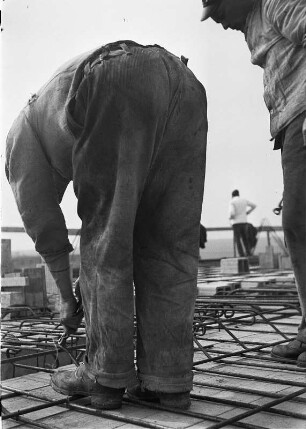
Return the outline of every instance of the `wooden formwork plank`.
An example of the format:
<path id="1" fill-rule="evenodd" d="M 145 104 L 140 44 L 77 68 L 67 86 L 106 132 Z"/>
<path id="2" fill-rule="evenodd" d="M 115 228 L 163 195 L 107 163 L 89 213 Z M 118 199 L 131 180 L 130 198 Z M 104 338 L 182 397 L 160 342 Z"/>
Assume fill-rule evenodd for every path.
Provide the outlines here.
<path id="1" fill-rule="evenodd" d="M 256 322 L 253 326 L 243 325 L 239 325 L 239 331 L 242 332 L 240 331 L 252 332 L 253 329 L 257 331 L 257 330 L 267 334 L 275 334 L 275 331 L 272 326 L 266 323 L 260 322 Z M 297 329 L 296 327 L 290 326 L 295 324 L 291 324 L 285 325 L 287 324 L 281 325 L 281 326 L 277 324 L 277 321 L 271 320 L 271 323 L 277 327 L 283 334 L 287 334 L 292 337 L 296 335 Z M 275 318 L 275 313 L 274 315 L 270 315 Z M 234 331 L 235 334 L 238 331 Z M 264 316 L 267 317 L 267 315 Z"/>
<path id="2" fill-rule="evenodd" d="M 24 423 L 22 423 L 12 420 L 6 420 L 2 422 L 2 429 L 29 429 L 33 429 L 33 427 L 32 425 L 28 425 Z"/>
<path id="3" fill-rule="evenodd" d="M 216 386 L 231 389 L 240 388 L 244 388 L 250 390 L 254 393 L 258 392 L 276 393 L 281 392 L 286 386 L 284 388 L 284 384 L 276 382 L 257 381 L 255 380 L 245 379 L 233 376 L 229 376 L 206 374 L 202 374 L 194 373 L 194 382 L 200 382 L 213 384 Z"/>
<path id="4" fill-rule="evenodd" d="M 207 429 L 211 427 L 213 423 L 210 421 L 203 421 L 193 426 L 189 429 Z M 237 426 L 227 425 L 226 424 L 226 429 L 237 429 Z"/>
<path id="5" fill-rule="evenodd" d="M 111 415 L 120 417 L 121 419 L 124 418 L 135 418 L 141 420 L 145 420 L 149 416 L 151 416 L 157 412 L 157 411 L 148 407 L 138 406 L 134 404 L 126 402 L 124 402 L 122 408 L 121 408 L 117 410 L 108 411 Z"/>
<path id="6" fill-rule="evenodd" d="M 220 340 L 232 340 L 232 338 L 228 332 L 226 332 L 222 327 L 220 331 L 215 330 L 212 334 L 209 329 L 209 327 L 203 339 L 203 340 L 212 339 L 216 341 L 217 342 Z M 256 332 L 252 332 L 248 331 L 249 332 L 241 331 L 236 331 L 237 330 L 233 331 L 233 333 L 236 337 L 240 339 L 241 338 L 245 339 L 249 337 L 250 339 L 254 339 L 254 340 L 260 336 L 261 335 Z M 279 340 L 279 334 L 278 337 L 276 341 Z M 266 337 L 263 338 L 267 339 Z M 229 329 L 230 331 L 230 326 Z"/>
<path id="7" fill-rule="evenodd" d="M 192 394 L 206 396 L 213 397 L 220 393 L 222 390 L 218 388 L 201 386 L 194 385 L 192 390 L 191 393 Z"/>
<path id="8" fill-rule="evenodd" d="M 218 399 L 222 399 L 234 401 L 247 404 L 248 403 L 257 403 L 255 402 L 263 397 L 259 394 L 255 394 L 243 392 L 237 392 L 226 389 L 222 389 L 216 394 L 212 394 L 211 397 Z M 271 400 L 271 397 L 267 399 Z"/>
<path id="9" fill-rule="evenodd" d="M 281 391 L 282 396 L 283 395 L 287 395 L 298 391 L 299 389 L 300 391 L 300 387 L 292 386 L 288 387 L 287 387 Z M 305 393 L 301 395 L 299 395 L 299 398 L 301 398 L 305 400 L 306 400 L 306 393 Z M 306 408 L 306 405 L 305 406 Z"/>
<path id="10" fill-rule="evenodd" d="M 45 424 L 50 425 L 50 427 L 56 427 L 60 429 L 86 429 L 113 429 L 117 428 L 122 427 L 123 423 L 113 420 L 108 419 L 101 416 L 97 416 L 79 412 L 68 410 L 58 414 L 45 418 L 39 421 Z"/>
<path id="11" fill-rule="evenodd" d="M 21 416 L 25 416 L 26 418 L 31 420 L 36 421 L 49 417 L 55 414 L 63 413 L 63 408 L 56 406 L 49 406 L 46 408 L 32 412 L 23 414 L 22 411 L 39 405 L 43 405 L 48 404 L 48 402 L 35 399 L 24 396 L 16 396 L 2 400 L 2 405 L 5 410 L 10 413 L 17 412 L 21 413 Z M 6 427 L 16 427 L 11 424 L 15 423 L 18 427 L 19 422 L 15 422 L 13 418 L 9 420 L 5 420 Z M 20 426 L 24 428 L 24 425 Z"/>
<path id="12" fill-rule="evenodd" d="M 145 421 L 154 424 L 166 426 L 167 428 L 180 429 L 186 429 L 196 424 L 196 423 L 200 423 L 202 419 L 191 417 L 185 415 L 173 413 L 166 411 L 161 411 L 157 410 L 150 415 L 146 417 Z M 192 411 L 192 405 L 191 408 Z"/>
<path id="13" fill-rule="evenodd" d="M 306 418 L 306 404 L 303 402 L 299 402 L 291 400 L 292 401 L 286 401 L 274 407 L 273 408 L 277 410 L 286 411 L 294 413 L 298 413 L 305 416 L 305 420 Z M 271 401 L 271 399 L 261 397 L 252 404 L 256 405 L 261 406 Z M 306 420 L 305 422 L 305 428 L 306 426 Z"/>
<path id="14" fill-rule="evenodd" d="M 3 381 L 2 383 L 3 387 L 10 387 L 14 389 L 18 389 L 27 392 L 25 391 L 30 391 L 35 389 L 49 385 L 49 380 L 41 379 L 41 380 L 33 378 L 32 380 L 30 379 L 24 379 L 23 376 L 22 376 L 15 379 L 8 379 Z"/>
<path id="15" fill-rule="evenodd" d="M 195 412 L 204 414 L 208 416 L 216 417 L 220 416 L 226 412 L 228 412 L 235 408 L 234 406 L 215 402 L 211 401 L 201 400 L 192 400 L 191 406 L 189 410 Z"/>
<path id="16" fill-rule="evenodd" d="M 250 381 L 232 377 L 214 377 L 208 374 L 202 375 L 203 381 L 211 381 L 219 389 L 196 386 L 193 392 L 203 396 L 208 395 L 217 401 L 203 401 L 193 399 L 190 411 L 212 416 L 217 416 L 226 419 L 246 411 L 246 408 L 233 406 L 228 404 L 219 403 L 217 399 L 225 399 L 253 403 L 257 401 L 260 406 L 261 402 L 260 395 L 252 394 L 246 394 L 230 391 L 230 387 L 239 386 L 250 387 Z M 94 416 L 70 410 L 57 406 L 46 409 L 27 414 L 28 418 L 61 428 L 88 428 L 92 429 L 101 428 L 111 429 L 115 428 L 128 429 L 137 425 L 109 419 L 103 416 Z M 151 423 L 171 428 L 183 429 L 190 428 L 204 429 L 212 425 L 213 421 L 165 411 L 157 410 L 124 402 L 122 409 L 110 412 L 114 417 L 139 419 Z M 48 382 L 49 374 L 38 374 L 30 388 L 35 390 L 35 394 L 46 396 L 50 399 L 59 399 L 64 395 L 59 395 L 48 386 L 38 388 L 40 382 Z M 289 429 L 299 429 L 300 419 L 283 416 L 272 416 L 272 424 L 282 421 Z M 271 385 L 262 382 L 258 383 L 252 380 L 252 389 L 256 391 L 256 384 L 260 391 L 280 391 L 284 386 Z M 24 407 L 30 404 L 36 404 L 38 400 L 31 400 L 27 398 L 19 398 L 19 403 L 15 398 L 11 398 L 15 406 L 20 408 L 20 400 Z M 84 398 L 78 403 L 89 405 L 89 398 Z M 265 418 L 269 418 L 269 425 L 271 414 L 265 412 Z M 195 373 L 195 381 L 199 380 L 199 374 Z M 262 428 L 275 428 L 266 424 Z M 293 411 L 299 412 L 296 406 Z M 277 429 L 284 428 L 278 425 Z M 14 427 L 26 427 L 18 425 Z M 232 427 L 228 424 L 227 428 Z"/>
<path id="17" fill-rule="evenodd" d="M 306 420 L 298 419 L 293 417 L 285 416 L 278 415 L 266 412 L 260 412 L 253 415 L 242 420 L 240 420 L 241 422 L 255 425 L 264 429 L 305 429 Z M 235 416 L 239 415 L 239 410 L 237 407 L 236 409 L 226 413 L 221 417 L 228 419 Z M 240 412 L 242 413 L 246 411 L 245 409 L 241 409 Z"/>
<path id="18" fill-rule="evenodd" d="M 228 364 L 223 364 L 213 369 L 217 372 L 220 371 L 225 372 L 230 376 L 237 376 L 237 377 L 245 375 L 249 377 L 261 377 L 265 378 L 267 382 L 278 382 L 280 381 L 285 384 L 292 382 L 306 383 L 305 373 L 296 372 L 298 373 L 270 369 L 272 368 L 267 369 L 259 367 L 257 368 L 238 366 L 234 364 L 226 365 Z"/>
<path id="19" fill-rule="evenodd" d="M 166 426 L 166 427 L 173 428 L 184 429 L 193 425 L 196 423 L 201 421 L 201 419 L 171 412 L 157 409 L 152 409 L 148 407 L 143 406 L 139 407 L 133 404 L 124 404 L 122 408 L 118 410 L 115 410 L 110 412 L 113 416 L 117 416 L 121 418 L 137 418 L 143 421 Z"/>
<path id="20" fill-rule="evenodd" d="M 268 347 L 268 345 L 281 340 L 286 338 L 282 338 L 279 334 L 276 333 L 262 334 L 254 332 L 255 333 L 249 333 L 249 335 L 246 334 L 240 337 L 245 341 L 247 341 L 253 343 L 258 343 L 267 344 Z M 238 337 L 238 335 L 236 335 L 236 331 L 232 332 Z"/>

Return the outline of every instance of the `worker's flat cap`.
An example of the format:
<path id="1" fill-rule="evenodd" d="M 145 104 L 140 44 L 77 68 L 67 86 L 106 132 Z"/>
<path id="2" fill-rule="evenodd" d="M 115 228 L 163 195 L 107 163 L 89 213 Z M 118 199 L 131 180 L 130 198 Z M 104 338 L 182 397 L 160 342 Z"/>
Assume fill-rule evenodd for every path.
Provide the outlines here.
<path id="1" fill-rule="evenodd" d="M 201 21 L 204 21 L 210 17 L 213 12 L 216 8 L 219 2 L 219 0 L 202 0 L 203 8 L 202 16 L 201 17 Z"/>

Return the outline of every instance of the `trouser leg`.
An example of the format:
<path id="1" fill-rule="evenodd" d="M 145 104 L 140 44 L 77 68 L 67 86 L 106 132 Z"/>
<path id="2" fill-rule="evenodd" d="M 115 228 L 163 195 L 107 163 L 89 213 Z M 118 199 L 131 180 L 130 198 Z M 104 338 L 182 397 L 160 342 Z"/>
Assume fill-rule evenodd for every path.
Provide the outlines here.
<path id="1" fill-rule="evenodd" d="M 242 246 L 241 237 L 241 233 L 239 224 L 233 224 L 234 238 L 237 248 L 239 256 L 242 257 L 244 256 L 244 251 Z"/>
<path id="2" fill-rule="evenodd" d="M 294 271 L 304 322 L 306 317 L 306 148 L 303 140 L 302 127 L 306 114 L 304 112 L 289 124 L 285 131 L 283 143 L 282 160 L 284 183 L 283 222 L 284 232 Z"/>
<path id="3" fill-rule="evenodd" d="M 96 376 L 98 382 L 103 385 L 117 388 L 124 387 L 135 382 L 133 339 L 133 323 L 134 309 L 133 294 L 132 237 L 133 226 L 137 204 L 137 195 L 141 180 L 134 172 L 119 164 L 119 158 L 128 156 L 122 147 L 123 129 L 119 130 L 111 125 L 104 123 L 103 113 L 96 129 L 104 135 L 102 142 L 93 129 L 83 143 L 82 157 L 74 159 L 75 175 L 75 187 L 78 200 L 78 211 L 82 221 L 80 245 L 81 259 L 80 284 L 86 323 L 86 365 L 88 370 Z M 138 165 L 135 160 L 132 165 Z"/>
<path id="4" fill-rule="evenodd" d="M 207 132 L 205 95 L 201 86 L 192 80 L 183 89 L 173 115 L 175 119 L 167 125 L 168 129 L 160 145 L 156 161 L 150 172 L 140 203 L 136 219 L 134 238 L 134 275 L 136 294 L 137 332 L 137 361 L 138 375 L 143 387 L 152 391 L 173 392 L 191 391 L 192 386 L 193 340 L 192 331 L 197 284 L 199 234 L 205 167 L 206 133 Z"/>
<path id="5" fill-rule="evenodd" d="M 246 257 L 250 255 L 250 250 L 248 238 L 247 233 L 247 224 L 241 224 L 241 236 L 242 240 L 245 250 Z"/>

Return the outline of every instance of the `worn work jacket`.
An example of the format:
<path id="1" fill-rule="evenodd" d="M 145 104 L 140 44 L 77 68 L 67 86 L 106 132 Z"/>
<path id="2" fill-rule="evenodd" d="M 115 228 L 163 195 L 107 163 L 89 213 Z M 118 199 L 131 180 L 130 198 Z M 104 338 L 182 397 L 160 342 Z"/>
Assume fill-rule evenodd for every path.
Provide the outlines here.
<path id="1" fill-rule="evenodd" d="M 35 243 L 36 250 L 43 256 L 46 261 L 71 251 L 72 247 L 69 241 L 65 220 L 59 204 L 62 198 L 67 186 L 72 179 L 72 151 L 75 140 L 68 127 L 65 109 L 72 80 L 78 66 L 90 53 L 86 53 L 64 64 L 42 88 L 30 99 L 13 124 L 7 138 L 6 165 L 6 173 L 14 194 L 26 231 Z"/>
<path id="2" fill-rule="evenodd" d="M 273 138 L 297 116 L 306 110 L 306 0 L 260 0 L 255 3 L 255 7 L 248 17 L 245 32 L 246 40 L 251 53 L 251 63 L 258 65 L 264 69 L 264 99 L 270 114 L 270 122 L 271 134 Z"/>

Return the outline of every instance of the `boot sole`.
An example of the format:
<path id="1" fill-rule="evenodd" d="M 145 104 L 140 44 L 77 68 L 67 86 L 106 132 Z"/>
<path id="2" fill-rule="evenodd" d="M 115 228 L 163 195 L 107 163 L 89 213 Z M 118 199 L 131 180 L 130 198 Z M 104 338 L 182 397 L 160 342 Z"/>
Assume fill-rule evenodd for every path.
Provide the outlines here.
<path id="1" fill-rule="evenodd" d="M 292 359 L 283 357 L 276 355 L 271 352 L 271 356 L 276 360 L 283 363 L 293 364 L 297 364 L 297 357 L 296 359 Z"/>
<path id="2" fill-rule="evenodd" d="M 127 392 L 127 397 L 133 400 L 140 401 L 155 403 L 161 403 L 159 404 L 165 407 L 176 408 L 184 409 L 185 410 L 189 408 L 191 404 L 191 400 L 185 401 L 183 401 L 180 403 L 173 401 L 167 401 L 156 396 L 150 397 L 142 397 L 135 395 L 134 395 L 129 392 Z"/>
<path id="3" fill-rule="evenodd" d="M 142 397 L 135 395 L 134 395 L 127 391 L 126 394 L 128 398 L 133 400 L 140 401 L 149 402 L 158 403 L 160 402 L 159 398 L 155 396 L 153 397 Z"/>
<path id="4" fill-rule="evenodd" d="M 98 396 L 93 395 L 92 397 L 91 395 L 91 404 L 93 407 L 105 410 L 111 410 L 118 409 L 122 407 L 122 400 L 115 400 L 107 402 L 102 398 Z"/>
<path id="5" fill-rule="evenodd" d="M 160 400 L 160 405 L 161 405 L 168 408 L 174 408 L 183 410 L 187 410 L 191 405 L 191 400 L 179 403 L 174 401 L 165 401 L 161 399 Z"/>
<path id="6" fill-rule="evenodd" d="M 111 410 L 121 408 L 122 404 L 122 400 L 105 401 L 102 396 L 83 391 L 74 391 L 72 392 L 65 389 L 59 387 L 55 384 L 53 382 L 51 378 L 50 384 L 51 386 L 56 392 L 66 396 L 78 396 L 91 397 L 91 405 L 96 408 L 108 410 Z"/>

